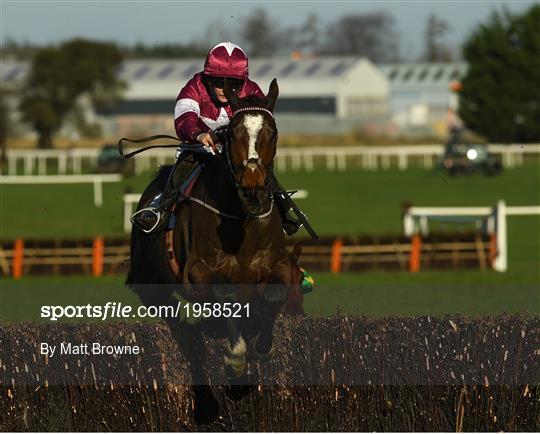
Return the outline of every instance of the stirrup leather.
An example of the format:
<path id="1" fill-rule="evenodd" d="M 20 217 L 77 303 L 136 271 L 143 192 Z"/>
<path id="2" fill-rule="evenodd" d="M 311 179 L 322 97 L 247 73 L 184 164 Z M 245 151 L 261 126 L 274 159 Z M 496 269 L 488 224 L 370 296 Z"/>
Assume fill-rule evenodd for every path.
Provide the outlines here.
<path id="1" fill-rule="evenodd" d="M 143 209 L 137 211 L 131 216 L 130 220 L 132 224 L 136 226 L 144 232 L 146 233 L 150 233 L 154 231 L 159 224 L 161 220 L 161 211 L 154 207 L 148 207 L 144 208 L 141 208 Z M 136 220 L 136 217 L 140 214 L 147 211 L 152 212 L 156 217 L 156 222 L 150 229 L 146 229 L 139 225 Z"/>

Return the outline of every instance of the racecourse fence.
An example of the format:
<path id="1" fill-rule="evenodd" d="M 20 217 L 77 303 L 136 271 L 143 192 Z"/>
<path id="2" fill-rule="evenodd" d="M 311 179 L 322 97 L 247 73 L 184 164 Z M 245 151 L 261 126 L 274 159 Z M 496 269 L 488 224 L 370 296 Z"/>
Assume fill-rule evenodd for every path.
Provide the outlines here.
<path id="1" fill-rule="evenodd" d="M 315 271 L 331 271 L 335 273 L 373 269 L 385 269 L 417 272 L 423 269 L 447 269 L 478 268 L 483 270 L 492 268 L 497 255 L 496 238 L 474 233 L 432 233 L 425 237 L 416 234 L 409 238 L 402 236 L 370 236 L 326 238 L 314 242 L 309 239 L 289 239 L 290 248 L 299 241 L 303 246 L 300 262 L 304 268 Z M 130 246 L 128 238 L 117 238 L 105 239 L 97 236 L 95 239 L 67 240 L 26 240 L 18 239 L 13 242 L 0 242 L 0 275 L 19 278 L 25 275 L 63 275 L 72 274 L 100 276 L 104 274 L 116 274 L 125 273 L 129 268 L 129 256 Z"/>
<path id="2" fill-rule="evenodd" d="M 452 432 L 539 431 L 538 407 L 540 366 L 537 351 L 540 317 L 523 315 L 467 318 L 454 315 L 445 317 L 423 316 L 404 318 L 396 317 L 377 319 L 355 316 L 339 316 L 331 318 L 299 317 L 279 317 L 275 329 L 275 354 L 269 362 L 251 362 L 251 393 L 237 403 L 226 399 L 222 366 L 223 340 L 206 338 L 208 372 L 217 398 L 221 405 L 221 419 L 204 427 L 205 431 L 257 432 L 316 431 L 417 431 Z M 194 394 L 190 386 L 193 382 L 186 357 L 193 349 L 180 336 L 174 337 L 162 322 L 149 324 L 129 324 L 125 323 L 64 325 L 38 325 L 31 323 L 0 325 L 0 348 L 9 350 L 10 357 L 0 359 L 0 431 L 118 431 L 195 431 L 201 429 L 194 421 Z M 146 351 L 128 357 L 96 356 L 65 356 L 45 357 L 39 353 L 39 342 L 94 342 L 97 336 L 100 342 L 117 345 L 136 342 Z"/>
<path id="3" fill-rule="evenodd" d="M 427 169 L 433 168 L 443 154 L 444 146 L 439 144 L 426 145 L 380 146 L 346 146 L 279 148 L 275 160 L 275 166 L 277 171 L 298 170 L 312 171 L 318 168 L 343 171 L 349 168 L 359 168 L 367 170 L 383 170 L 396 167 L 401 170 L 406 170 L 412 165 L 419 165 Z M 45 175 L 54 170 L 59 174 L 78 174 L 95 169 L 100 150 L 96 148 L 76 148 L 72 149 L 38 150 L 34 149 L 11 149 L 7 151 L 7 175 L 15 175 L 22 171 L 24 175 L 40 174 Z M 527 158 L 540 161 L 540 144 L 490 144 L 488 147 L 491 152 L 499 157 L 504 167 L 511 168 L 522 166 Z M 153 169 L 160 165 L 174 162 L 175 152 L 169 149 L 152 149 L 133 158 L 135 175 Z"/>

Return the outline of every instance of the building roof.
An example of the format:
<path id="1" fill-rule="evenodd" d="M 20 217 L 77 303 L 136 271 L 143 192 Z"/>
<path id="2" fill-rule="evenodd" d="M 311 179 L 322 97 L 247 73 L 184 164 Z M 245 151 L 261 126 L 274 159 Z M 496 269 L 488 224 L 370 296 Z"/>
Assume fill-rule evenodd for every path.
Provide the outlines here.
<path id="1" fill-rule="evenodd" d="M 333 57 L 293 59 L 286 57 L 276 57 L 272 58 L 256 58 L 249 61 L 250 77 L 255 80 L 276 78 L 281 79 L 287 78 L 318 79 L 337 78 L 342 76 L 361 59 L 357 57 Z M 196 73 L 203 69 L 204 59 L 148 60 L 127 60 L 120 69 L 120 77 L 126 81 L 145 80 L 151 81 L 172 80 L 176 81 L 189 79 Z"/>
<path id="2" fill-rule="evenodd" d="M 257 80 L 262 79 L 270 79 L 274 77 L 281 79 L 290 78 L 299 79 L 327 79 L 338 78 L 346 74 L 362 58 L 356 57 L 329 57 L 292 59 L 288 57 L 256 58 L 250 60 L 250 78 Z M 203 69 L 204 59 L 141 59 L 127 60 L 119 67 L 119 74 L 120 78 L 129 82 L 134 81 L 184 81 Z M 7 82 L 15 82 L 23 80 L 29 70 L 29 62 L 19 62 L 7 61 L 3 63 L 1 80 Z"/>
<path id="3" fill-rule="evenodd" d="M 379 64 L 377 66 L 387 77 L 392 87 L 407 86 L 442 85 L 446 88 L 451 81 L 458 81 L 466 74 L 468 66 L 466 62 L 456 62 L 452 63 L 422 63 L 400 64 Z"/>

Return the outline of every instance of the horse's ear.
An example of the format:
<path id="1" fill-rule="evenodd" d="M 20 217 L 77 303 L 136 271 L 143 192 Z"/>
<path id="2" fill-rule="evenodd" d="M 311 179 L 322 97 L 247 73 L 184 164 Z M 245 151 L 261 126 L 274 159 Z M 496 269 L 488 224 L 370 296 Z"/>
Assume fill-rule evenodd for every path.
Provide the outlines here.
<path id="1" fill-rule="evenodd" d="M 238 108 L 239 102 L 238 96 L 237 95 L 232 89 L 229 84 L 227 79 L 225 77 L 223 92 L 225 96 L 229 102 L 230 105 L 232 110 L 234 111 Z"/>
<path id="2" fill-rule="evenodd" d="M 267 101 L 268 107 L 272 112 L 279 94 L 279 90 L 276 78 L 274 78 L 271 83 L 269 89 L 269 91 L 266 97 Z"/>

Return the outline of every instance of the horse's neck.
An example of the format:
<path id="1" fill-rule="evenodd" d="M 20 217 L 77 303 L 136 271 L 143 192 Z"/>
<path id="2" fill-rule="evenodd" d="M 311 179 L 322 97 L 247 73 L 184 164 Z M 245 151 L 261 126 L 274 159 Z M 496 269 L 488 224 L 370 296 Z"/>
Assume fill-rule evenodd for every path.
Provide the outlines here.
<path id="1" fill-rule="evenodd" d="M 226 166 L 222 160 L 217 158 L 211 158 L 207 163 L 200 180 L 192 193 L 192 195 L 206 202 L 221 211 L 233 214 L 238 214 L 241 209 L 241 203 L 238 197 L 235 185 L 231 175 L 228 171 Z"/>

